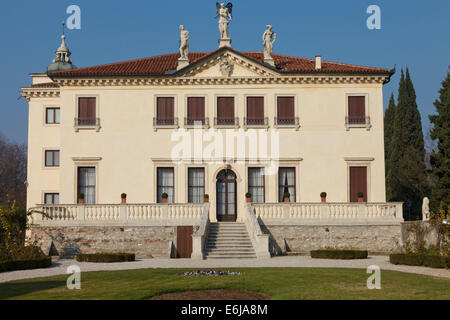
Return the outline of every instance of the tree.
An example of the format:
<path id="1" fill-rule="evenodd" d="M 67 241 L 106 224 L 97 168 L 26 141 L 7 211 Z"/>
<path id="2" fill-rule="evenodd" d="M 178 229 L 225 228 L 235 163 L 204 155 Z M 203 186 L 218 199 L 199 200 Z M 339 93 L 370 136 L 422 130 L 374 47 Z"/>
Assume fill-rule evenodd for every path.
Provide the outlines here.
<path id="1" fill-rule="evenodd" d="M 396 107 L 393 93 L 392 93 L 389 101 L 389 105 L 385 112 L 384 119 L 384 134 L 385 156 L 385 161 L 386 183 L 386 193 L 388 199 L 392 198 L 393 192 L 391 188 L 391 182 L 393 173 L 390 161 L 391 157 L 393 130 L 394 132 L 394 124 Z"/>
<path id="2" fill-rule="evenodd" d="M 17 206 L 22 207 L 26 207 L 26 184 L 25 186 L 27 162 L 26 150 L 26 146 L 8 142 L 0 133 L 0 204 L 9 204 L 13 201 L 15 201 Z"/>
<path id="3" fill-rule="evenodd" d="M 439 209 L 443 210 L 447 215 L 449 213 L 450 197 L 450 159 L 449 161 L 450 153 L 450 73 L 447 73 L 447 77 L 442 83 L 442 87 L 439 91 L 439 99 L 435 100 L 434 105 L 436 107 L 437 115 L 430 115 L 429 117 L 430 121 L 434 126 L 430 133 L 430 135 L 433 140 L 437 140 L 437 152 L 432 151 L 430 162 L 432 166 L 432 175 L 435 179 L 432 187 L 431 200 L 431 207 L 435 212 Z"/>
<path id="4" fill-rule="evenodd" d="M 423 196 L 426 194 L 427 182 L 425 172 L 425 153 L 421 119 L 416 102 L 416 96 L 412 81 L 408 69 L 406 69 L 406 75 L 401 70 L 401 76 L 399 87 L 397 107 L 395 109 L 392 134 L 389 149 L 389 158 L 388 163 L 390 172 L 388 172 L 389 176 L 388 197 L 388 201 L 404 201 L 406 205 L 404 212 L 408 219 L 419 219 L 421 214 L 421 205 Z"/>

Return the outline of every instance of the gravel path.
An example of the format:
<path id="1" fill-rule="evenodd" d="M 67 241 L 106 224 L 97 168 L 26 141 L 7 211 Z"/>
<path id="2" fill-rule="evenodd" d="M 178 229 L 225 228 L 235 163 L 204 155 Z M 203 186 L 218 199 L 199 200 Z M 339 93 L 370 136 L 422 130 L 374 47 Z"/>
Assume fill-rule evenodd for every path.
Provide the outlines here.
<path id="1" fill-rule="evenodd" d="M 133 262 L 111 263 L 80 263 L 74 260 L 64 259 L 54 261 L 52 267 L 41 269 L 15 271 L 0 273 L 0 282 L 5 282 L 14 280 L 53 276 L 65 274 L 69 265 L 79 265 L 82 272 L 97 271 L 129 270 L 151 268 L 222 268 L 269 267 L 304 267 L 327 268 L 366 268 L 371 265 L 375 265 L 379 266 L 381 270 L 391 270 L 432 276 L 446 278 L 450 278 L 450 270 L 421 267 L 394 265 L 390 264 L 388 256 L 372 256 L 367 259 L 353 260 L 343 260 L 313 259 L 308 256 L 285 256 L 281 257 L 275 257 L 266 260 L 248 259 L 206 260 L 176 259 L 150 259 L 140 260 Z"/>

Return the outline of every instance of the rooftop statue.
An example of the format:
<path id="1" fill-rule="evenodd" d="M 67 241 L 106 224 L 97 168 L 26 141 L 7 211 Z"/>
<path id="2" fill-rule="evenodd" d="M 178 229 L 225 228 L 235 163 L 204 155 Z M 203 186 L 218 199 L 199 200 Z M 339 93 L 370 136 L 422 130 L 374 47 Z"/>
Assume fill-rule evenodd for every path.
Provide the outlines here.
<path id="1" fill-rule="evenodd" d="M 218 23 L 220 35 L 220 39 L 229 39 L 229 35 L 228 26 L 229 23 L 232 19 L 232 3 L 228 3 L 225 5 L 224 3 L 218 4 L 220 3 L 216 2 L 216 14 L 215 18 L 219 17 L 219 19 Z"/>

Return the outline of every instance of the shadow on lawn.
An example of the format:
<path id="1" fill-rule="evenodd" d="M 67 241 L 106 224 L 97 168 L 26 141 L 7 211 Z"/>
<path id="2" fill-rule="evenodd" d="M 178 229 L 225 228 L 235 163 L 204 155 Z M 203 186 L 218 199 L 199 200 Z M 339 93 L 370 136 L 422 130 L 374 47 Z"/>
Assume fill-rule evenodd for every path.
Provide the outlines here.
<path id="1" fill-rule="evenodd" d="M 46 281 L 38 281 L 22 282 L 16 283 L 18 282 L 12 282 L 0 283 L 0 300 L 9 299 L 34 292 L 51 289 L 67 285 L 65 280 L 56 280 L 50 281 Z"/>

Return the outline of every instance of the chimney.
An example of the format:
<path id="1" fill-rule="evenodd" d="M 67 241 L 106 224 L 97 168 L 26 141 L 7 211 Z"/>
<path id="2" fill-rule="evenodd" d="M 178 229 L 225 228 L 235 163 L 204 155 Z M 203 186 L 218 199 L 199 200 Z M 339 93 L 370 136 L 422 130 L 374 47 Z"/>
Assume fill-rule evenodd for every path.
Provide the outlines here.
<path id="1" fill-rule="evenodd" d="M 321 56 L 316 56 L 315 59 L 315 69 L 317 70 L 321 70 L 322 66 Z"/>

